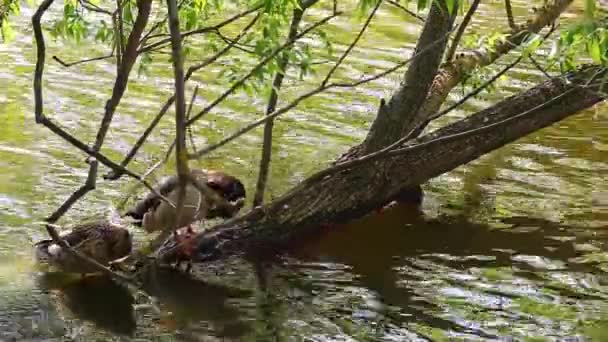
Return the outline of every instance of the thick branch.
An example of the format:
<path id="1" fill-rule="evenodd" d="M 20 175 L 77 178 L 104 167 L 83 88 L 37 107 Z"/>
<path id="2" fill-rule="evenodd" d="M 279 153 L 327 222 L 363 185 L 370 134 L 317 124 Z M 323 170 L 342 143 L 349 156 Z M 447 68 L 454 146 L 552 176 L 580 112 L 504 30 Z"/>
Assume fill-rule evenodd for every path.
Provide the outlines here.
<path id="1" fill-rule="evenodd" d="M 179 186 L 177 205 L 175 218 L 174 229 L 181 228 L 177 226 L 183 209 L 185 194 L 185 188 L 187 184 L 189 174 L 186 144 L 186 132 L 184 76 L 183 65 L 183 60 L 181 42 L 181 35 L 179 27 L 179 22 L 177 4 L 176 0 L 167 0 L 167 4 L 169 17 L 169 27 L 171 36 L 172 56 L 175 85 L 175 106 L 176 112 L 175 116 L 176 130 L 176 163 Z"/>
<path id="2" fill-rule="evenodd" d="M 218 226 L 198 236 L 201 262 L 244 251 L 253 244 L 289 238 L 323 222 L 338 222 L 361 215 L 381 205 L 403 186 L 413 186 L 471 161 L 493 150 L 574 114 L 603 100 L 594 89 L 588 89 L 583 86 L 593 74 L 599 79 L 608 72 L 595 67 L 588 67 L 564 78 L 555 78 L 527 91 L 504 100 L 489 108 L 404 145 L 385 158 L 356 165 L 349 169 L 320 178 L 313 176 L 270 205 L 254 210 L 242 217 Z"/>
<path id="3" fill-rule="evenodd" d="M 448 14 L 447 6 L 445 0 L 433 1 L 431 9 L 415 50 L 415 55 L 420 51 L 426 51 L 414 60 L 406 72 L 404 85 L 391 97 L 387 104 L 382 101 L 376 117 L 365 140 L 360 149 L 352 152 L 362 155 L 373 152 L 386 146 L 400 138 L 403 134 L 405 128 L 413 122 L 418 111 L 428 93 L 444 53 L 447 42 L 447 35 L 452 29 L 455 17 Z M 425 50 L 432 45 L 436 46 L 432 49 Z M 453 6 L 458 7 L 457 2 Z M 441 42 L 436 44 L 437 40 Z"/>
<path id="4" fill-rule="evenodd" d="M 539 9 L 534 19 L 528 21 L 527 25 L 514 32 L 507 36 L 505 40 L 498 42 L 494 45 L 469 54 L 463 55 L 449 63 L 444 65 L 436 77 L 427 99 L 416 120 L 421 121 L 437 112 L 447 97 L 451 90 L 463 80 L 466 75 L 479 67 L 483 67 L 491 64 L 500 57 L 522 44 L 529 35 L 533 33 L 538 33 L 543 28 L 554 22 L 567 7 L 571 4 L 573 0 L 554 0 L 551 4 Z"/>

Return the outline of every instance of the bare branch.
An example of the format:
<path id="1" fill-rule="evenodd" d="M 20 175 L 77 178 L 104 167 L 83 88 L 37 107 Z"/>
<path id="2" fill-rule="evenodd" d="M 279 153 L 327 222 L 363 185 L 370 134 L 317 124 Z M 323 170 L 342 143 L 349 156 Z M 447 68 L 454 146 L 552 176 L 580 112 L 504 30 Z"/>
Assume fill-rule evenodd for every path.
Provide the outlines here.
<path id="1" fill-rule="evenodd" d="M 473 0 L 473 3 L 471 5 L 457 31 L 455 36 L 445 58 L 446 61 L 451 61 L 459 44 L 463 34 L 465 30 L 477 9 L 479 4 L 480 4 L 481 0 Z"/>
<path id="2" fill-rule="evenodd" d="M 155 128 L 172 104 L 175 99 L 173 94 L 165 103 L 161 109 L 128 153 L 121 163 L 121 167 L 126 167 L 130 162 Z M 185 81 L 188 81 L 195 72 L 209 65 L 225 54 L 231 49 L 233 45 L 229 45 L 201 63 L 191 66 L 188 70 L 185 77 Z M 238 36 L 234 38 L 235 43 L 239 41 L 259 19 L 259 13 L 255 18 L 251 20 L 245 28 L 240 32 Z M 115 170 L 103 176 L 104 178 L 114 180 L 118 178 L 123 174 Z"/>
<path id="3" fill-rule="evenodd" d="M 318 27 L 326 23 L 341 13 L 333 14 L 309 26 L 296 36 L 295 39 L 288 41 L 277 48 L 254 67 L 244 76 L 236 82 L 226 91 L 186 123 L 190 125 L 207 113 L 227 97 L 233 93 L 258 71 L 263 66 L 273 59 L 277 55 L 285 49 L 289 47 L 297 40 Z"/>
<path id="4" fill-rule="evenodd" d="M 263 201 L 270 165 L 271 158 L 272 142 L 273 120 L 270 120 L 265 123 L 264 130 L 264 135 L 257 183 L 253 203 L 253 207 L 260 205 Z M 266 111 L 267 116 L 276 109 L 276 105 L 278 101 L 278 92 L 280 91 L 288 64 L 289 60 L 288 54 L 284 54 L 281 58 L 278 64 L 279 68 L 274 78 L 270 95 Z M 305 8 L 294 9 L 287 40 L 293 40 L 297 35 L 298 28 L 303 16 Z"/>
<path id="5" fill-rule="evenodd" d="M 332 68 L 327 74 L 325 78 L 320 85 L 325 86 L 335 71 L 341 64 L 348 55 L 356 45 L 371 22 L 377 11 L 379 7 L 382 3 L 382 0 L 378 0 L 376 4 L 365 22 L 357 35 L 338 60 Z"/>
<path id="6" fill-rule="evenodd" d="M 186 147 L 185 104 L 185 98 L 183 60 L 181 41 L 182 41 L 179 25 L 178 10 L 176 0 L 167 0 L 168 13 L 169 17 L 169 28 L 171 36 L 172 58 L 174 72 L 175 92 L 175 113 L 176 135 L 176 164 L 179 186 L 175 221 L 173 224 L 173 230 L 178 229 L 181 215 L 183 210 L 185 196 L 186 186 L 188 182 L 189 172 Z"/>
<path id="7" fill-rule="evenodd" d="M 510 0 L 505 0 L 505 7 L 507 15 L 509 27 L 513 30 L 517 30 L 517 26 L 515 23 L 512 11 L 511 3 Z"/>
<path id="8" fill-rule="evenodd" d="M 114 50 L 112 50 L 112 51 L 109 55 L 96 57 L 87 59 L 80 60 L 73 62 L 66 62 L 62 60 L 58 57 L 56 56 L 52 56 L 53 59 L 63 66 L 67 68 L 76 65 L 90 62 L 95 61 L 102 60 L 114 57 Z"/>
<path id="9" fill-rule="evenodd" d="M 43 14 L 50 6 L 54 0 L 44 0 L 38 8 L 33 17 L 32 22 L 36 43 L 37 58 L 34 79 L 35 120 L 37 124 L 43 125 L 72 145 L 103 164 L 113 169 L 126 174 L 139 181 L 161 198 L 171 204 L 166 197 L 160 194 L 148 183 L 135 173 L 113 162 L 104 155 L 88 146 L 57 125 L 44 115 L 42 83 L 46 53 L 46 49 L 40 21 Z"/>
<path id="10" fill-rule="evenodd" d="M 190 103 L 185 117 L 186 121 L 189 120 L 193 106 L 194 103 L 198 94 L 199 87 L 197 84 L 192 95 Z M 194 151 L 196 151 L 196 148 L 193 135 L 192 132 L 192 126 L 187 127 L 187 131 L 191 146 Z"/>
<path id="11" fill-rule="evenodd" d="M 543 75 L 549 79 L 553 77 L 538 63 L 538 61 L 530 55 L 529 58 L 530 60 L 537 70 L 544 74 Z"/>
<path id="12" fill-rule="evenodd" d="M 388 3 L 400 9 L 409 15 L 413 17 L 422 22 L 424 22 L 426 19 L 423 17 L 419 15 L 408 9 L 404 6 L 398 2 L 393 0 L 386 0 L 387 2 Z"/>

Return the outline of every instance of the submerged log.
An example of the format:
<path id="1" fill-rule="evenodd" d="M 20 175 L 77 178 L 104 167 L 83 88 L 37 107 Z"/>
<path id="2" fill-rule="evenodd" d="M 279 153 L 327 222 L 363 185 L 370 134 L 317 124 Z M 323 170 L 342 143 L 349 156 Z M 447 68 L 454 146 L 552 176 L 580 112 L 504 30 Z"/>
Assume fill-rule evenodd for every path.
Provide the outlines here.
<path id="1" fill-rule="evenodd" d="M 405 142 L 396 148 L 376 155 L 343 162 L 312 176 L 280 198 L 265 206 L 255 208 L 244 216 L 223 223 L 197 236 L 197 253 L 194 261 L 205 262 L 245 252 L 252 247 L 281 242 L 307 232 L 324 223 L 339 223 L 361 216 L 383 205 L 405 187 L 418 185 L 518 139 L 577 113 L 605 99 L 599 81 L 607 74 L 606 70 L 596 66 L 587 66 L 566 76 L 549 80 L 524 92 L 510 97 L 488 108 L 419 138 Z M 157 255 L 160 260 L 172 260 L 176 250 L 167 250 Z"/>

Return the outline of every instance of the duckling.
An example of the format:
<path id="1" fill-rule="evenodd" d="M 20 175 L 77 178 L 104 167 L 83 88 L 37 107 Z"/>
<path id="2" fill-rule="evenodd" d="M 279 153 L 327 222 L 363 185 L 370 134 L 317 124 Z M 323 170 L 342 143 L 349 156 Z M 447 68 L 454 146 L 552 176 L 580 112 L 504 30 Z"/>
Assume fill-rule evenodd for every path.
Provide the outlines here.
<path id="1" fill-rule="evenodd" d="M 105 266 L 129 255 L 132 249 L 132 238 L 130 232 L 122 226 L 103 219 L 99 219 L 77 225 L 69 232 L 62 234 L 64 241 L 75 250 L 83 254 Z M 85 274 L 98 272 L 98 270 L 74 256 L 52 240 L 43 240 L 35 244 L 36 252 L 36 257 L 39 262 L 48 264 L 56 267 L 64 272 Z"/>
<path id="2" fill-rule="evenodd" d="M 166 240 L 156 252 L 157 254 L 161 254 L 165 251 L 175 248 L 175 254 L 171 261 L 175 263 L 173 267 L 179 270 L 182 262 L 188 263 L 185 270 L 186 274 L 190 272 L 192 265 L 192 259 L 196 248 L 195 239 L 197 233 L 190 224 L 189 226 L 175 230 L 170 238 Z"/>
<path id="3" fill-rule="evenodd" d="M 211 170 L 192 170 L 192 175 L 202 180 L 206 179 L 206 185 L 227 201 L 229 205 L 218 205 L 211 199 L 206 197 L 192 184 L 187 184 L 182 214 L 176 228 L 185 227 L 196 221 L 206 218 L 220 217 L 225 218 L 231 218 L 242 208 L 246 194 L 245 188 L 240 180 L 235 177 L 222 172 Z M 176 209 L 151 192 L 124 215 L 135 218 L 134 224 L 142 227 L 148 232 L 152 232 L 165 229 L 174 222 Z M 163 178 L 156 188 L 157 192 L 168 198 L 171 202 L 176 203 L 178 198 L 178 187 L 179 181 L 177 175 Z"/>

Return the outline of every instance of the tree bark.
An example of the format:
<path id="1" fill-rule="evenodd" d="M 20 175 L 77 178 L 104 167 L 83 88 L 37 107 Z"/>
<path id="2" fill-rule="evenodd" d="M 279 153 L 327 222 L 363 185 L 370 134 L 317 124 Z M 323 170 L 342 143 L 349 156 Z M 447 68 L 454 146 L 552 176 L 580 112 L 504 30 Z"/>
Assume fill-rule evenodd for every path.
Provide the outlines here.
<path id="1" fill-rule="evenodd" d="M 404 83 L 386 104 L 382 99 L 376 118 L 365 140 L 358 149 L 346 154 L 345 159 L 350 158 L 353 154 L 364 155 L 378 150 L 399 139 L 406 127 L 408 127 L 426 98 L 442 59 L 455 18 L 455 16 L 448 15 L 446 0 L 434 1 L 413 55 L 422 52 L 418 57 L 413 60 L 405 75 Z M 459 7 L 456 2 L 455 8 Z"/>
<path id="2" fill-rule="evenodd" d="M 561 78 L 555 78 L 519 94 L 506 99 L 480 112 L 417 139 L 409 141 L 377 158 L 358 163 L 353 163 L 351 168 L 335 173 L 324 172 L 324 177 L 311 177 L 277 200 L 263 207 L 255 209 L 243 216 L 227 222 L 197 236 L 199 253 L 197 261 L 208 261 L 246 251 L 251 247 L 272 242 L 281 242 L 328 222 L 337 223 L 360 216 L 382 205 L 404 186 L 413 186 L 460 166 L 520 138 L 563 119 L 605 99 L 597 92 L 598 84 L 587 87 L 588 79 L 601 79 L 608 72 L 596 66 L 589 66 Z M 162 259 L 173 257 L 170 250 L 158 256 Z"/>

